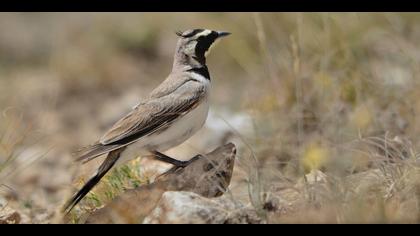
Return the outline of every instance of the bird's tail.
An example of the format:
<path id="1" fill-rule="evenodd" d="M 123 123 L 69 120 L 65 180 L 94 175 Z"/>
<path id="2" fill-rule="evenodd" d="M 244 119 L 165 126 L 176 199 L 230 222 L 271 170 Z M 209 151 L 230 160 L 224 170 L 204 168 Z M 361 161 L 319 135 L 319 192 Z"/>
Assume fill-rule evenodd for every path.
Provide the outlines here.
<path id="1" fill-rule="evenodd" d="M 73 153 L 74 156 L 78 156 L 79 157 L 75 160 L 77 161 L 81 161 L 85 163 L 99 156 L 112 151 L 120 148 L 122 146 L 118 145 L 103 145 L 99 143 L 95 143 L 95 144 L 88 146 L 74 152 Z"/>
<path id="2" fill-rule="evenodd" d="M 73 196 L 70 200 L 68 200 L 64 207 L 62 211 L 66 213 L 67 214 L 82 200 L 85 195 L 89 193 L 89 192 L 101 179 L 108 171 L 112 168 L 119 158 L 121 153 L 125 148 L 119 148 L 121 149 L 114 150 L 109 153 L 107 157 L 104 161 L 99 168 L 97 172 L 94 176 L 90 178 L 88 182 L 75 194 Z"/>

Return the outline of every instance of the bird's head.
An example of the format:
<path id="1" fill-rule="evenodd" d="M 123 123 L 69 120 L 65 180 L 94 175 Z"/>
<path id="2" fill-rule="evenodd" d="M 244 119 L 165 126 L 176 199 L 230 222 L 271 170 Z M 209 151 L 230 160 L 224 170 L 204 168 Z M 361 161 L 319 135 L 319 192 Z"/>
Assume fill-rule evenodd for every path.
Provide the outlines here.
<path id="1" fill-rule="evenodd" d="M 179 37 L 175 55 L 175 59 L 174 63 L 183 64 L 187 64 L 192 66 L 196 66 L 205 65 L 206 61 L 206 56 L 210 50 L 213 45 L 221 38 L 230 35 L 230 33 L 221 31 L 217 31 L 206 29 L 195 29 L 191 30 L 187 30 L 183 32 L 178 32 L 176 33 Z"/>

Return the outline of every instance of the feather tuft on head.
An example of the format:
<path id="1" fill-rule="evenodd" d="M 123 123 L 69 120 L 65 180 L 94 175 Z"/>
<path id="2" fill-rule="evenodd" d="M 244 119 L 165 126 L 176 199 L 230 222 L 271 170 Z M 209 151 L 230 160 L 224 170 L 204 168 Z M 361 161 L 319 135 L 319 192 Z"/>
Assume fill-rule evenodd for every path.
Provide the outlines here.
<path id="1" fill-rule="evenodd" d="M 179 30 L 175 32 L 176 35 L 180 37 L 183 37 L 183 32 Z"/>

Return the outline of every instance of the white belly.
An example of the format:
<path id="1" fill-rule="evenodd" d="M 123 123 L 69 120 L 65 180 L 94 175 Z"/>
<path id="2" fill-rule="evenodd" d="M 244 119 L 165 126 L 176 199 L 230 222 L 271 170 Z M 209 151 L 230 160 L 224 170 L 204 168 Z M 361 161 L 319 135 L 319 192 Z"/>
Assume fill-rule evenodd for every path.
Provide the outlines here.
<path id="1" fill-rule="evenodd" d="M 150 150 L 156 150 L 162 152 L 167 150 L 175 146 L 179 145 L 185 141 L 197 132 L 204 124 L 206 120 L 208 114 L 209 106 L 207 99 L 198 106 L 193 110 L 177 120 L 168 128 L 162 132 L 155 135 L 151 135 L 149 141 L 145 147 Z"/>
<path id="2" fill-rule="evenodd" d="M 204 124 L 207 118 L 209 107 L 209 103 L 207 98 L 202 103 L 193 110 L 183 116 L 170 125 L 170 127 L 163 131 L 159 133 L 149 135 L 142 138 L 138 141 L 132 144 L 127 146 L 126 150 L 123 152 L 119 162 L 121 164 L 131 159 L 143 154 L 149 154 L 149 151 L 155 150 L 161 152 L 165 151 L 171 148 L 179 145 L 185 141 L 197 132 Z"/>

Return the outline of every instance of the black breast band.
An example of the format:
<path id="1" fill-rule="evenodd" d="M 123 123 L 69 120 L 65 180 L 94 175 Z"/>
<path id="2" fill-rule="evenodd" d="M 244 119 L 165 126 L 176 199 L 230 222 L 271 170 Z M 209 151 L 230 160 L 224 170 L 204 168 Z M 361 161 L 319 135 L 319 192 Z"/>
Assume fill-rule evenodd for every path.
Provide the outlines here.
<path id="1" fill-rule="evenodd" d="M 202 67 L 189 69 L 188 72 L 191 72 L 196 73 L 203 76 L 204 77 L 209 80 L 210 80 L 210 76 L 207 66 L 204 66 Z"/>

